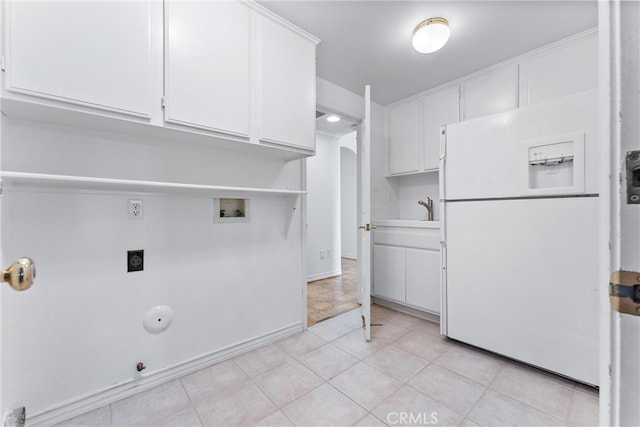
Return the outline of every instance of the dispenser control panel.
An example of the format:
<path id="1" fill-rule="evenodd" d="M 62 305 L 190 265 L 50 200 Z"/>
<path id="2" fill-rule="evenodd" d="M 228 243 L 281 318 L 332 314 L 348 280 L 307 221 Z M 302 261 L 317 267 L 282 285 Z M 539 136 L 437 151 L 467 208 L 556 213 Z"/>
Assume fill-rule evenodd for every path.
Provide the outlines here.
<path id="1" fill-rule="evenodd" d="M 567 142 L 562 142 L 551 144 L 529 147 L 529 161 L 530 165 L 554 165 L 567 162 L 570 162 L 574 160 L 574 144 L 572 140 Z"/>

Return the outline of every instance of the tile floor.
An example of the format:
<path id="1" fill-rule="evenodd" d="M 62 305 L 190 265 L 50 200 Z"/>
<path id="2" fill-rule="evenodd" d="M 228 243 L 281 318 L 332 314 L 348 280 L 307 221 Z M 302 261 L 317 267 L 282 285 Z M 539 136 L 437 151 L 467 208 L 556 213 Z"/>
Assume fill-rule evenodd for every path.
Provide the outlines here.
<path id="1" fill-rule="evenodd" d="M 308 327 L 317 323 L 359 307 L 357 300 L 356 290 L 357 278 L 357 261 L 345 258 L 341 258 L 342 275 L 308 283 L 307 288 Z"/>
<path id="2" fill-rule="evenodd" d="M 373 305 L 373 321 L 383 325 L 372 327 L 373 340 L 366 344 L 361 332 L 359 310 L 354 310 L 313 326 L 309 330 L 153 389 L 103 407 L 60 424 L 66 426 L 208 426 L 231 425 L 295 426 L 370 426 L 426 424 L 448 426 L 541 426 L 564 425 L 594 426 L 598 424 L 598 392 L 591 388 L 441 337 L 438 325 Z"/>

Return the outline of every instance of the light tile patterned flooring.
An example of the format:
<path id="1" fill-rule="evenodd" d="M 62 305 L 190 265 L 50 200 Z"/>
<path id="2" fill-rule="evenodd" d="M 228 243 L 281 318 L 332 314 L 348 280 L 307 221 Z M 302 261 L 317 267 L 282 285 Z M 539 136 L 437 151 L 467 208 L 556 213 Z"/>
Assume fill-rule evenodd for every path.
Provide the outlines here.
<path id="1" fill-rule="evenodd" d="M 383 325 L 372 327 L 372 342 L 366 343 L 363 337 L 359 310 L 354 310 L 313 326 L 309 330 L 153 389 L 103 407 L 61 424 L 67 426 L 128 426 L 133 425 L 182 426 L 254 425 L 275 426 L 355 425 L 364 426 L 422 424 L 476 426 L 525 425 L 534 426 L 573 425 L 592 426 L 598 424 L 598 394 L 596 390 L 439 336 L 439 325 L 373 305 L 373 321 Z"/>
<path id="2" fill-rule="evenodd" d="M 342 275 L 340 276 L 320 280 L 308 283 L 307 288 L 307 314 L 308 327 L 324 320 L 357 308 L 359 305 L 357 301 L 356 289 L 357 279 L 357 261 L 345 258 L 341 258 L 341 263 Z"/>

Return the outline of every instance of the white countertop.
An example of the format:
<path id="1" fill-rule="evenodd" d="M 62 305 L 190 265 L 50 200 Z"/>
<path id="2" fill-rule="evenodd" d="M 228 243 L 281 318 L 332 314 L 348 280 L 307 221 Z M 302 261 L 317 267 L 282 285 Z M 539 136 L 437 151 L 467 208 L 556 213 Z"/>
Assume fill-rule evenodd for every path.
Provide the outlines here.
<path id="1" fill-rule="evenodd" d="M 384 227 L 396 227 L 419 228 L 425 228 L 440 229 L 440 221 L 412 220 L 414 219 L 402 219 L 396 218 L 394 219 L 376 219 L 372 220 L 372 224 L 377 226 Z"/>

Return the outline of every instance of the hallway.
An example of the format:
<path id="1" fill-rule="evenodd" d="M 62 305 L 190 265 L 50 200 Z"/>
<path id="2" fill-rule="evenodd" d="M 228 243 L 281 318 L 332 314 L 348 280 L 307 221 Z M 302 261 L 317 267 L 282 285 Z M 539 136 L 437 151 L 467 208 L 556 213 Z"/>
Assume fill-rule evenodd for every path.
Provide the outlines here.
<path id="1" fill-rule="evenodd" d="M 309 326 L 359 307 L 357 300 L 357 261 L 345 258 L 341 258 L 341 263 L 342 275 L 307 283 L 307 321 Z"/>

